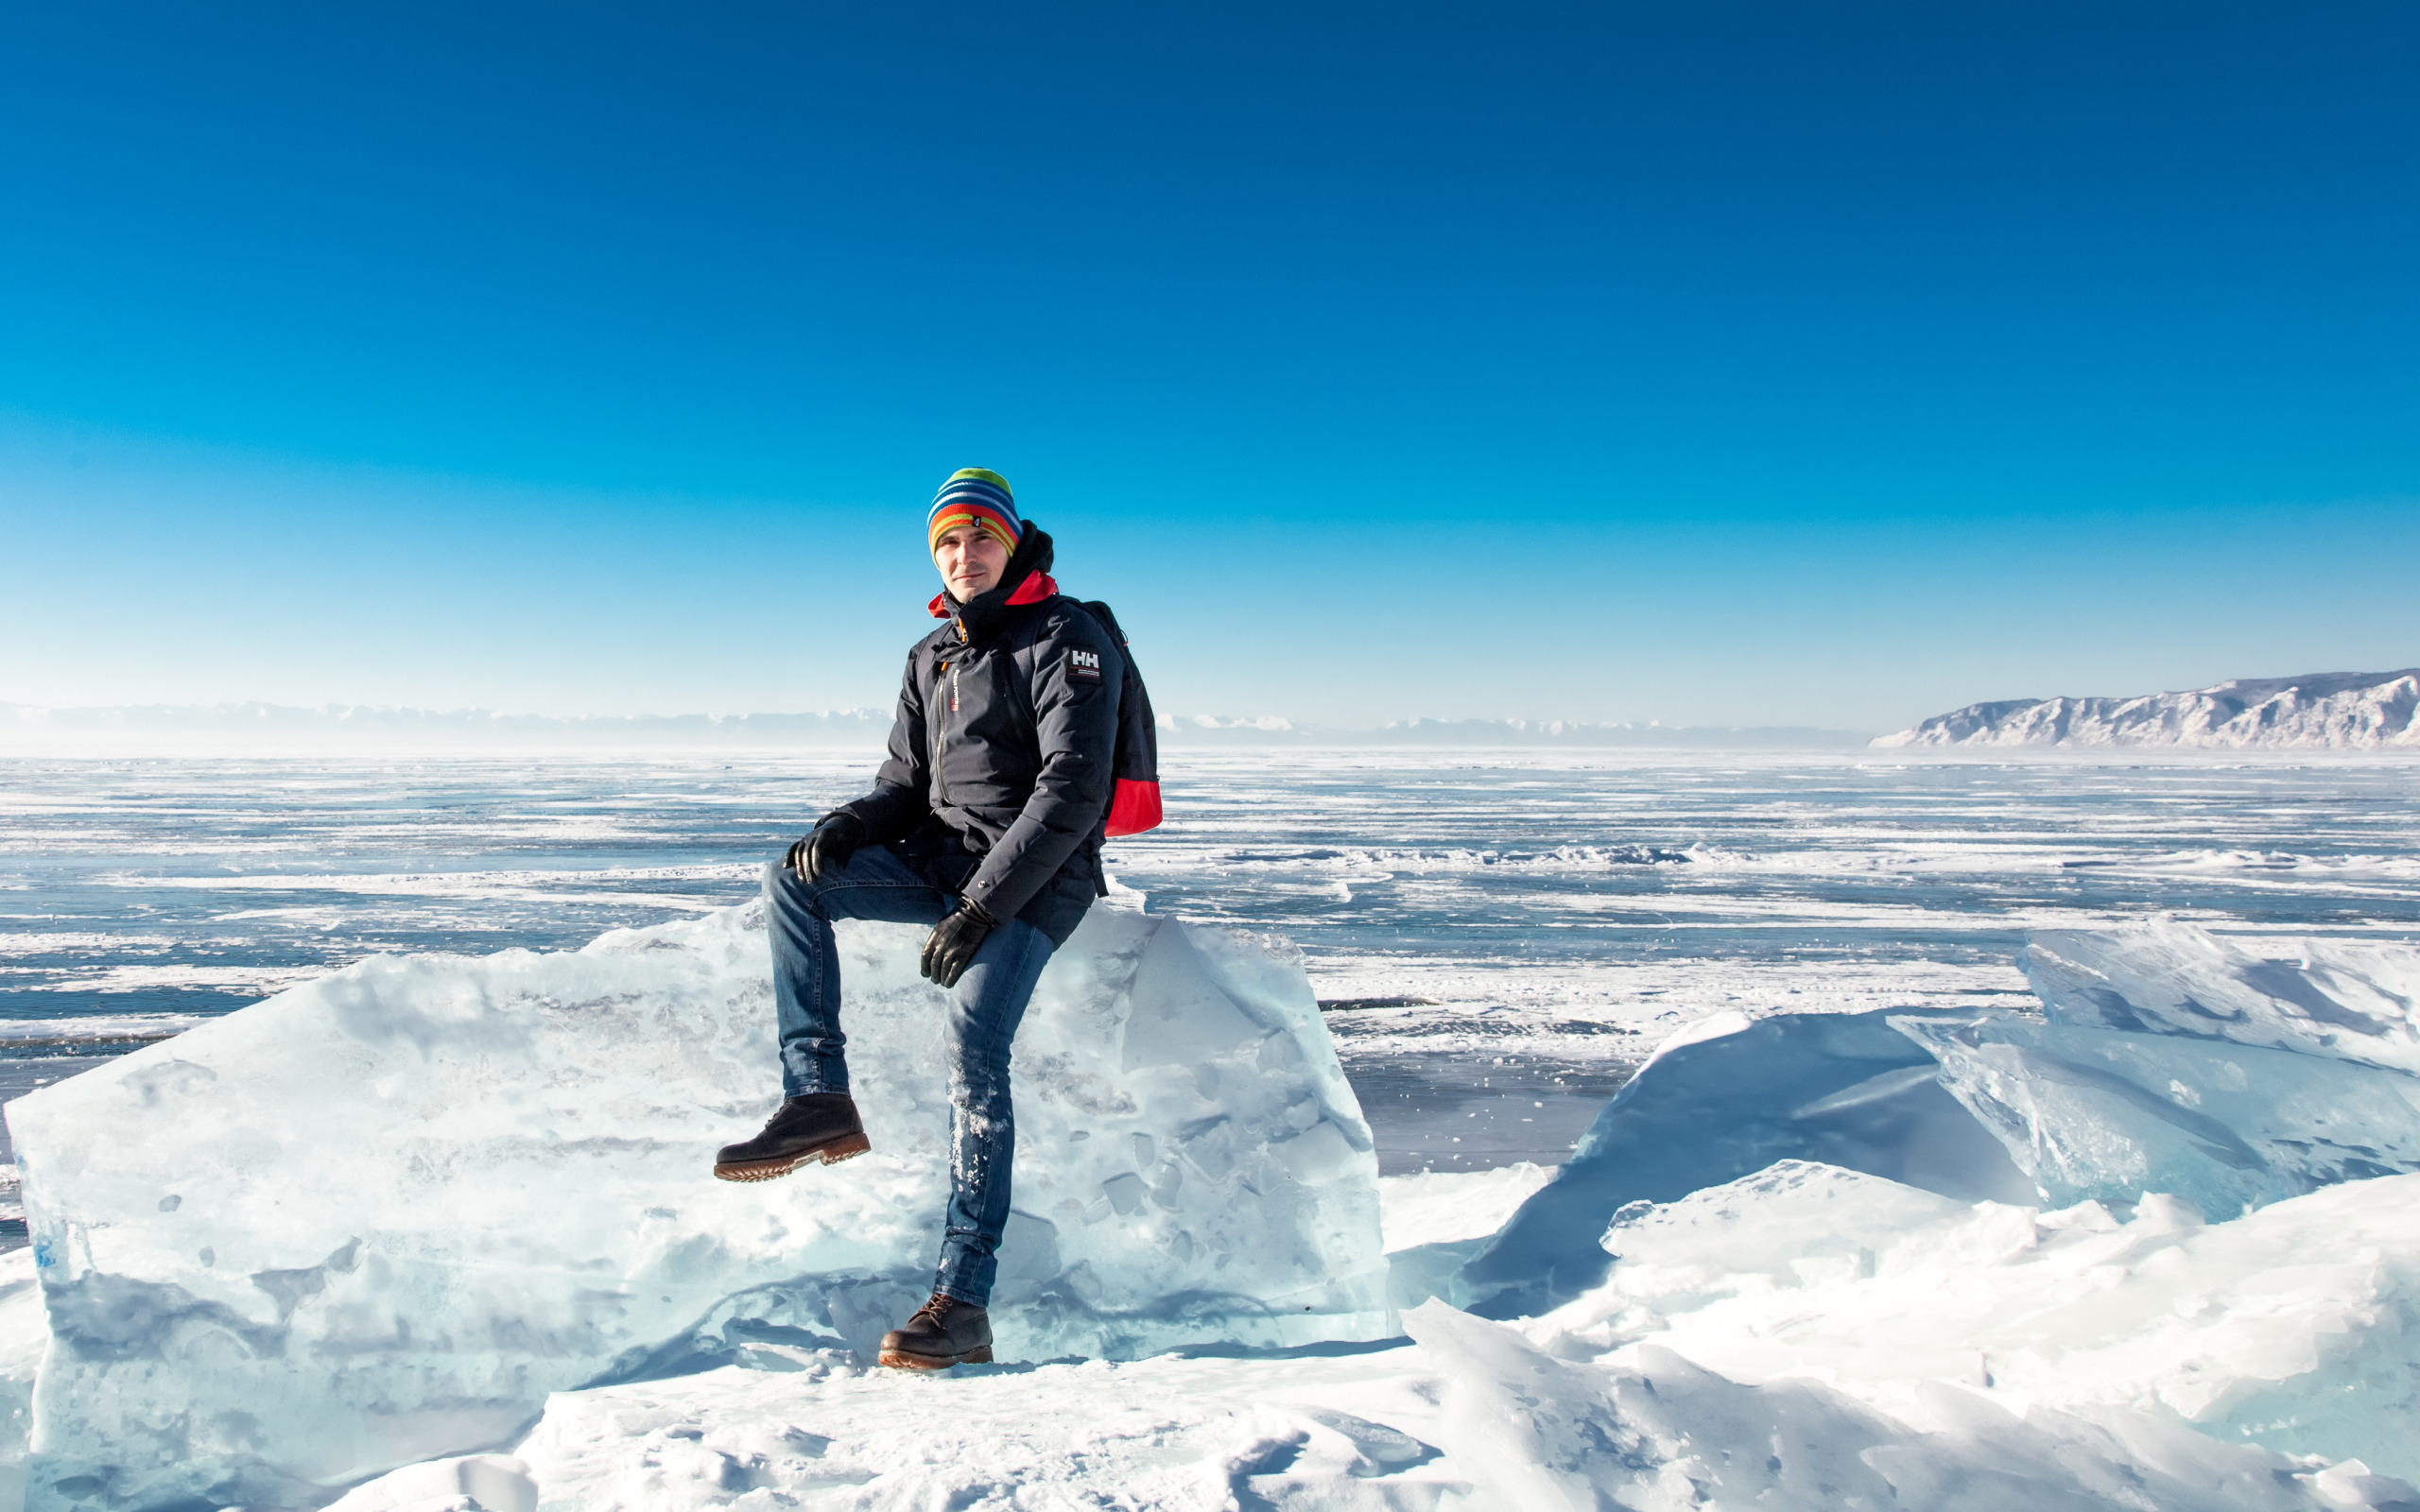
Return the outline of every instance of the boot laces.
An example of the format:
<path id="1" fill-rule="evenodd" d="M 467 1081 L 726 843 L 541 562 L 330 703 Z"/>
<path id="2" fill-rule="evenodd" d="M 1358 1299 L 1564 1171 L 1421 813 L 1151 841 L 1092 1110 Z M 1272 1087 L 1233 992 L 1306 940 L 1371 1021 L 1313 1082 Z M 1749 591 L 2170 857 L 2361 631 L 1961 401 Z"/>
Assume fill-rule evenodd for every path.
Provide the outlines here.
<path id="1" fill-rule="evenodd" d="M 936 1292 L 914 1314 L 915 1319 L 929 1319 L 934 1330 L 938 1332 L 946 1332 L 945 1317 L 953 1299 Z"/>

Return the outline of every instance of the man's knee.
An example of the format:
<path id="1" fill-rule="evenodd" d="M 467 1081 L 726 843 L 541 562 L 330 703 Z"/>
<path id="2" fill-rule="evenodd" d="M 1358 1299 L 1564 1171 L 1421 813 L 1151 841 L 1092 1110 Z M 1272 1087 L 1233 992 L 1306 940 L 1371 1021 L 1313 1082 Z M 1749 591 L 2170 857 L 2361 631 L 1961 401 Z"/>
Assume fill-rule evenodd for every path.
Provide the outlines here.
<path id="1" fill-rule="evenodd" d="M 763 892 L 769 907 L 793 912 L 819 912 L 819 890 L 814 885 L 802 880 L 785 859 L 776 859 L 766 864 L 763 879 Z"/>

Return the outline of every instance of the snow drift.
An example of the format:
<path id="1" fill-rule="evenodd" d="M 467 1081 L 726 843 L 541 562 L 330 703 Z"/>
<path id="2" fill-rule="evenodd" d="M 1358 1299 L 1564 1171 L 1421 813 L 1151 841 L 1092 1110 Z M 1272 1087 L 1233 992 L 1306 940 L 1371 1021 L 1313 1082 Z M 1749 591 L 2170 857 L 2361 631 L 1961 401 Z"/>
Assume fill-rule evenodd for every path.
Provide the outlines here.
<path id="1" fill-rule="evenodd" d="M 778 1096 L 761 906 L 686 922 L 609 934 L 577 954 L 375 958 L 26 1097 L 9 1107 L 52 1339 L 37 1385 L 27 1502 L 31 1507 L 308 1506 L 389 1468 L 510 1444 L 554 1391 L 707 1367 L 764 1347 L 866 1350 L 928 1291 L 947 1181 L 939 994 L 914 973 L 920 929 L 842 925 L 854 1074 L 874 1153 L 760 1187 L 717 1183 L 706 1174 L 716 1145 L 755 1128 Z M 1002 1358 L 1132 1357 L 1187 1343 L 1297 1344 L 1390 1335 L 1373 1145 L 1298 964 L 1246 937 L 1098 907 L 1046 973 L 1017 1044 L 1017 1194 L 994 1306 Z"/>
<path id="2" fill-rule="evenodd" d="M 1461 1271 L 1447 1295 L 1489 1317 L 1539 1314 L 1602 1282 L 1611 1260 L 1596 1240 L 1629 1204 L 1669 1202 L 1790 1160 L 1823 1162 L 1955 1198 L 2065 1207 L 2091 1200 L 2131 1204 L 2147 1192 L 2164 1193 L 2218 1220 L 2338 1182 L 2420 1170 L 2420 959 L 2409 948 L 2269 939 L 2258 953 L 2184 926 L 2162 924 L 2102 935 L 2044 934 L 2020 957 L 2044 1012 L 1819 1014 L 1719 1020 L 1668 1042 L 1599 1114 L 1566 1164 Z"/>
<path id="3" fill-rule="evenodd" d="M 2229 680 L 2202 690 L 2125 697 L 2060 697 L 1979 703 L 1929 718 L 1909 729 L 1876 738 L 1873 747 L 2074 747 L 2355 749 L 2420 749 L 2420 668 L 2386 673 L 2332 673 L 2283 679 Z"/>

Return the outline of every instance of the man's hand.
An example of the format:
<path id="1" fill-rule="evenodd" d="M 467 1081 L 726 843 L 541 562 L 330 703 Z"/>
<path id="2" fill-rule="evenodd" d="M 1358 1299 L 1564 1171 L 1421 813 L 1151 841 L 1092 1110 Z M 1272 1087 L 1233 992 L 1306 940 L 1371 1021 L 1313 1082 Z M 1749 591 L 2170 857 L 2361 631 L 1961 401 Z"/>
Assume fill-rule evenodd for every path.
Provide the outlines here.
<path id="1" fill-rule="evenodd" d="M 828 816 L 806 836 L 792 844 L 784 863 L 804 882 L 815 882 L 844 868 L 852 856 L 868 842 L 864 824 L 853 815 L 843 812 Z"/>
<path id="2" fill-rule="evenodd" d="M 922 975 L 943 988 L 955 988 L 984 940 L 999 922 L 977 903 L 968 901 L 935 926 L 924 949 L 921 961 Z"/>

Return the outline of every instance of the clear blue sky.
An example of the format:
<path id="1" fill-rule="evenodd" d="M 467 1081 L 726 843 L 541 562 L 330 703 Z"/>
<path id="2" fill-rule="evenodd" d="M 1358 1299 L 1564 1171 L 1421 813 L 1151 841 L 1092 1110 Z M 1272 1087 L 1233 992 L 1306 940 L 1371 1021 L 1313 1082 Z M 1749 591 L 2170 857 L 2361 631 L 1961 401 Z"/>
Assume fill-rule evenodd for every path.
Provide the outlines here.
<path id="1" fill-rule="evenodd" d="M 925 500 L 953 467 L 994 466 L 1062 544 L 1063 584 L 1118 606 L 1163 708 L 1366 723 L 1411 713 L 1892 727 L 1979 697 L 2149 691 L 2247 675 L 2420 663 L 2420 9 L 2408 4 L 1236 5 L 21 5 L 0 19 L 0 701 L 369 701 L 574 713 L 793 710 L 887 703 L 932 583 L 920 535 Z"/>

